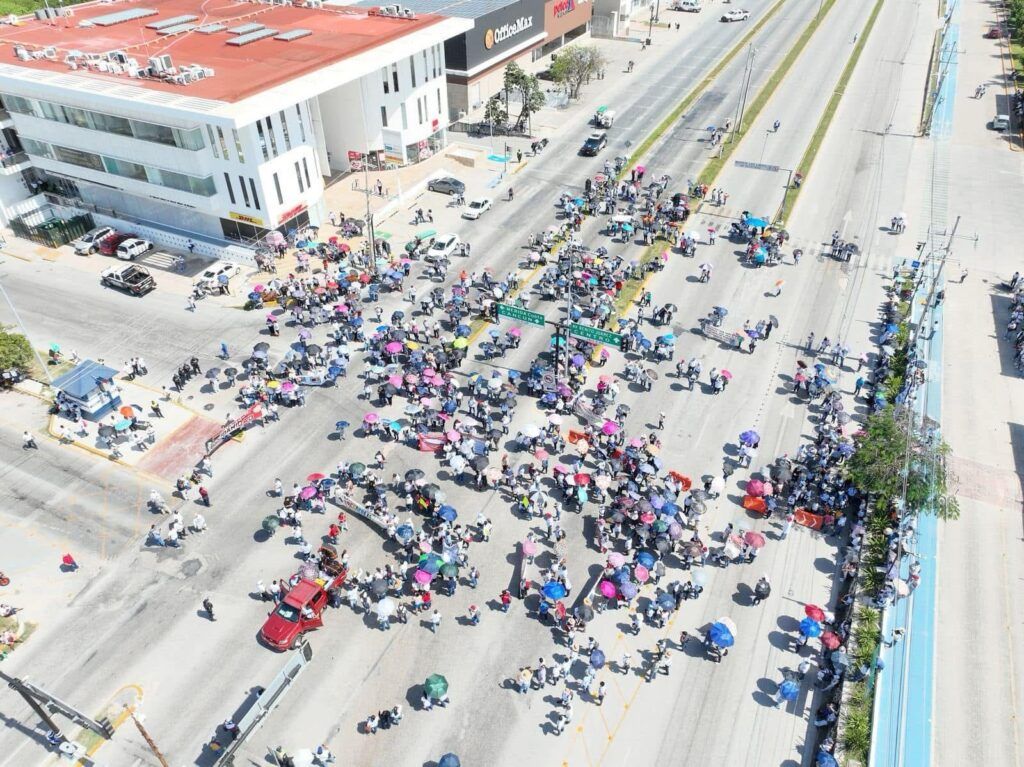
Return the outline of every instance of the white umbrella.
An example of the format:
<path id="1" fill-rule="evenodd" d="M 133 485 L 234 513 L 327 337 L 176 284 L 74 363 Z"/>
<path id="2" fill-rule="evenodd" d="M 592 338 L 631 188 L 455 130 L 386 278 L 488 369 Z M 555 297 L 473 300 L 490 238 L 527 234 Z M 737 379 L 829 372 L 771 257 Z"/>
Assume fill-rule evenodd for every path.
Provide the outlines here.
<path id="1" fill-rule="evenodd" d="M 394 614 L 397 608 L 395 601 L 389 597 L 385 597 L 374 605 L 374 609 L 378 616 L 383 617 L 388 617 Z"/>
<path id="2" fill-rule="evenodd" d="M 315 758 L 313 752 L 309 749 L 301 749 L 292 754 L 292 760 L 294 764 L 294 767 L 314 767 L 315 763 Z"/>
<path id="3" fill-rule="evenodd" d="M 533 424 L 526 424 L 521 431 L 522 435 L 528 438 L 534 438 L 538 437 L 541 433 L 541 429 L 537 425 Z"/>

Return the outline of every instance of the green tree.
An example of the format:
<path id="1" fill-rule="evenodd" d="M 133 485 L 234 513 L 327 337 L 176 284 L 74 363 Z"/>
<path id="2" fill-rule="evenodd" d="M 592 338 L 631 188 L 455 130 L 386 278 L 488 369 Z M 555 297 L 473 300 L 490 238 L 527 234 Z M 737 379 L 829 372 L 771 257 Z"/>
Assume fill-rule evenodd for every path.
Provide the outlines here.
<path id="1" fill-rule="evenodd" d="M 570 45 L 557 54 L 552 64 L 550 71 L 554 81 L 566 87 L 570 99 L 578 99 L 583 85 L 604 68 L 606 61 L 600 50 L 595 46 L 586 46 Z"/>
<path id="2" fill-rule="evenodd" d="M 13 368 L 25 372 L 30 366 L 33 354 L 29 341 L 22 335 L 0 330 L 0 368 L 5 370 Z"/>
<path id="3" fill-rule="evenodd" d="M 912 424 L 910 410 L 890 406 L 868 417 L 863 434 L 857 438 L 857 449 L 846 465 L 847 474 L 857 487 L 865 492 L 879 497 L 885 506 L 896 504 L 905 496 L 907 508 L 913 513 L 923 512 L 934 514 L 945 521 L 959 518 L 959 504 L 951 490 L 946 468 L 946 459 L 950 451 L 947 444 L 932 434 L 924 434 Z"/>
<path id="4" fill-rule="evenodd" d="M 507 122 L 508 114 L 506 107 L 502 99 L 497 96 L 492 96 L 488 101 L 485 108 L 484 119 L 488 122 L 497 125 L 503 125 Z"/>
<path id="5" fill-rule="evenodd" d="M 506 67 L 504 74 L 504 88 L 506 113 L 511 114 L 510 100 L 514 94 L 520 105 L 520 110 L 514 125 L 521 126 L 530 122 L 533 114 L 539 111 L 545 104 L 546 100 L 538 79 L 535 75 L 528 74 L 515 62 L 511 62 Z"/>

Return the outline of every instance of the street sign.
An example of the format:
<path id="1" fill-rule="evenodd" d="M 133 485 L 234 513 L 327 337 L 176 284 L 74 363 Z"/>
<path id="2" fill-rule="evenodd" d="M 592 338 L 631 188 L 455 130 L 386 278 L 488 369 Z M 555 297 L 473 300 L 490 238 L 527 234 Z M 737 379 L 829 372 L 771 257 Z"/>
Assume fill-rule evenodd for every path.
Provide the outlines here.
<path id="1" fill-rule="evenodd" d="M 545 326 L 545 319 L 543 314 L 531 311 L 514 306 L 501 303 L 497 303 L 497 315 L 531 324 L 541 326 Z"/>
<path id="2" fill-rule="evenodd" d="M 756 163 L 736 160 L 734 164 L 738 167 L 772 172 L 776 172 L 780 170 L 780 166 L 761 163 Z"/>
<path id="3" fill-rule="evenodd" d="M 594 327 L 577 323 L 569 323 L 569 334 L 573 336 L 607 344 L 619 345 L 621 341 L 620 334 Z"/>

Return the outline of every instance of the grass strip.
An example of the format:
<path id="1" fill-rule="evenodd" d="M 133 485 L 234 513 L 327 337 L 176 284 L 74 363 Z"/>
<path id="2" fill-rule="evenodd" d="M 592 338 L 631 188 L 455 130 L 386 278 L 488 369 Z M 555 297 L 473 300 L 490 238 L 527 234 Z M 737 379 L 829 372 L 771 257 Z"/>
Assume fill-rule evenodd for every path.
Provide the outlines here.
<path id="1" fill-rule="evenodd" d="M 617 180 L 623 178 L 631 167 L 636 165 L 643 156 L 651 147 L 681 116 L 721 73 L 724 69 L 746 46 L 782 6 L 785 0 L 778 0 L 748 31 L 741 39 L 684 98 L 654 130 L 641 142 L 630 156 L 627 162 L 617 176 Z"/>
<path id="2" fill-rule="evenodd" d="M 745 111 L 745 123 L 748 127 L 755 122 L 757 117 L 771 98 L 817 29 L 826 17 L 836 0 L 825 0 L 821 10 L 802 32 L 794 44 L 749 105 Z M 711 186 L 741 143 L 747 131 L 738 126 L 730 142 L 722 145 L 722 150 L 719 155 L 710 159 L 699 176 L 699 182 Z"/>
<path id="3" fill-rule="evenodd" d="M 802 174 L 804 182 L 810 172 L 817 154 L 836 113 L 843 96 L 885 0 L 877 0 L 857 41 L 846 65 L 829 100 L 807 147 L 797 167 L 797 171 Z M 788 199 L 790 210 L 794 209 L 803 185 L 792 189 Z M 781 205 L 775 219 L 782 219 L 786 213 Z"/>

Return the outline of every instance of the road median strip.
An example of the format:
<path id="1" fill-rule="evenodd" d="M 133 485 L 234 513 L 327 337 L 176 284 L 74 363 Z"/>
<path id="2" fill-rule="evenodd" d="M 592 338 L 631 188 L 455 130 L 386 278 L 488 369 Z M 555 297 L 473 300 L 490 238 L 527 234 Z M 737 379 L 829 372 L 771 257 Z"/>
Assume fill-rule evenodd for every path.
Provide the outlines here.
<path id="1" fill-rule="evenodd" d="M 884 0 L 877 0 L 844 68 L 807 147 L 797 167 L 798 171 L 806 181 L 825 136 L 837 112 L 838 107 L 881 10 Z M 790 211 L 794 210 L 803 185 L 793 188 L 790 199 Z M 783 215 L 784 211 L 781 206 L 776 215 L 777 220 Z"/>

